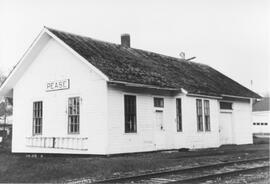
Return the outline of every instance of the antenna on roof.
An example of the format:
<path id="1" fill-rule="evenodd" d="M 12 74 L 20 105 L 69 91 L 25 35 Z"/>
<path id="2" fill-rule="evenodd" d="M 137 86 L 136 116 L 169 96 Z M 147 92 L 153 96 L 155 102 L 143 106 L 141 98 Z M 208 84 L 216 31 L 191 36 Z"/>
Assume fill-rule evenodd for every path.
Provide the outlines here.
<path id="1" fill-rule="evenodd" d="M 178 55 L 183 59 L 185 59 L 185 52 L 182 52 Z"/>
<path id="2" fill-rule="evenodd" d="M 185 58 L 185 52 L 181 52 L 179 55 L 181 58 L 182 59 L 186 61 L 190 61 L 196 58 L 197 57 L 193 57 L 186 59 Z"/>
<path id="3" fill-rule="evenodd" d="M 196 57 L 191 57 L 191 58 L 184 60 L 186 61 L 190 61 L 194 59 L 196 59 Z"/>

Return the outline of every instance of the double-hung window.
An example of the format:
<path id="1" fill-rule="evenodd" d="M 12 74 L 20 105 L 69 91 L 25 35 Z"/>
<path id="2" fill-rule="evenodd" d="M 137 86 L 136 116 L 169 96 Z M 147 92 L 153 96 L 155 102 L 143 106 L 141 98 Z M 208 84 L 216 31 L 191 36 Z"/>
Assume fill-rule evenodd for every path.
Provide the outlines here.
<path id="1" fill-rule="evenodd" d="M 176 100 L 176 107 L 177 121 L 177 130 L 178 132 L 182 131 L 182 114 L 181 99 L 179 98 L 177 99 Z"/>
<path id="2" fill-rule="evenodd" d="M 205 131 L 210 131 L 210 109 L 209 100 L 204 100 L 204 113 L 205 127 Z"/>
<path id="3" fill-rule="evenodd" d="M 137 125 L 136 120 L 137 122 L 136 113 L 136 96 L 130 95 L 125 95 L 124 98 L 124 104 L 125 122 L 125 133 L 136 133 L 137 131 Z"/>
<path id="4" fill-rule="evenodd" d="M 78 97 L 72 97 L 68 99 L 68 133 L 75 134 L 79 133 L 80 127 L 80 98 Z"/>
<path id="5" fill-rule="evenodd" d="M 197 130 L 199 131 L 203 131 L 203 112 L 202 105 L 202 101 L 201 99 L 197 99 L 196 101 L 197 115 Z"/>
<path id="6" fill-rule="evenodd" d="M 196 99 L 197 118 L 197 130 L 200 131 L 209 131 L 211 130 L 210 125 L 210 104 L 209 100 L 206 100 Z"/>
<path id="7" fill-rule="evenodd" d="M 33 102 L 33 135 L 38 135 L 42 134 L 42 124 L 43 110 L 43 106 L 42 101 L 35 101 L 37 102 Z"/>
<path id="8" fill-rule="evenodd" d="M 180 132 L 182 131 L 182 111 L 181 102 L 181 98 L 177 98 L 176 101 L 176 109 L 177 123 L 177 131 Z"/>

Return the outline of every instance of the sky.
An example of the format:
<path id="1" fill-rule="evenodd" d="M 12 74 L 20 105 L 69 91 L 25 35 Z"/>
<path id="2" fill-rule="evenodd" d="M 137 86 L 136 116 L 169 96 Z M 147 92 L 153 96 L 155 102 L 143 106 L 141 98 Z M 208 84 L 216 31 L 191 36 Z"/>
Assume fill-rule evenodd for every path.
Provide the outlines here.
<path id="1" fill-rule="evenodd" d="M 256 92 L 262 94 L 270 90 L 270 8 L 268 0 L 153 0 L 41 0 L 0 0 L 0 70 L 6 74 L 12 69 L 32 43 L 44 26 L 79 34 L 106 41 L 120 43 L 120 34 L 129 33 L 131 37 L 131 47 L 147 50 L 175 57 L 180 57 L 178 53 L 185 52 L 187 58 L 195 56 L 195 62 L 207 64 Z"/>

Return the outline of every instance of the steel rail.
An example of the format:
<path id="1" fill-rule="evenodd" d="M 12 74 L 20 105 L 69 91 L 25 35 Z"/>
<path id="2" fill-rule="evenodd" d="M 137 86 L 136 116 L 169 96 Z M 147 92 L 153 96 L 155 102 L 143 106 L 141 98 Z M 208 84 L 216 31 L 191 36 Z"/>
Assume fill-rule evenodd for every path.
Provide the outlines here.
<path id="1" fill-rule="evenodd" d="M 192 153 L 189 155 L 181 155 L 177 157 L 172 158 L 168 157 L 168 159 L 177 160 L 179 160 L 183 158 L 201 157 L 218 156 L 223 156 L 235 154 L 240 152 L 238 151 L 230 151 L 224 150 L 226 151 L 221 152 L 223 151 L 215 151 L 212 153 Z M 240 154 L 251 153 L 257 152 L 259 150 L 247 150 L 249 151 L 241 152 L 240 153 Z M 261 150 L 266 152 L 268 151 L 266 150 Z"/>
<path id="2" fill-rule="evenodd" d="M 226 166 L 236 164 L 246 163 L 250 162 L 261 161 L 265 161 L 269 160 L 269 157 L 264 157 L 260 158 L 252 159 L 248 159 L 233 161 L 228 161 L 230 162 L 212 164 L 199 166 L 187 168 L 171 170 L 154 172 L 141 174 L 137 175 L 114 178 L 112 178 L 96 181 L 92 183 L 115 183 L 119 182 L 136 181 L 146 179 L 150 179 L 151 177 L 167 175 L 172 174 L 176 174 L 188 172 L 196 170 L 198 170 L 210 168 L 214 168 Z"/>

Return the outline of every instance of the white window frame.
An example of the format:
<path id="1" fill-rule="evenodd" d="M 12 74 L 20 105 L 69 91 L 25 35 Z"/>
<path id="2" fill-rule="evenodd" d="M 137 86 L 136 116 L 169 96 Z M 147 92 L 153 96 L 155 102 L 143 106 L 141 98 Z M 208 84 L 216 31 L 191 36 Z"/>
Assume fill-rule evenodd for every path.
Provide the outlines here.
<path id="1" fill-rule="evenodd" d="M 154 96 L 153 99 L 153 104 L 154 108 L 159 108 L 163 109 L 165 105 L 165 101 L 164 97 L 160 97 Z M 163 103 L 162 106 L 155 106 L 155 100 L 157 99 L 161 99 Z"/>
<path id="2" fill-rule="evenodd" d="M 38 101 L 33 101 L 33 118 L 32 122 L 33 126 L 32 131 L 33 136 L 38 135 L 42 135 L 43 123 L 43 101 L 41 100 L 36 100 Z M 41 107 L 37 107 L 37 108 L 36 110 L 36 105 L 34 104 L 41 104 Z M 39 125 L 37 125 L 37 120 L 39 123 Z M 36 128 L 40 127 L 39 128 L 39 129 Z M 39 130 L 39 132 L 36 131 Z"/>
<path id="3" fill-rule="evenodd" d="M 81 98 L 78 96 L 70 96 L 72 97 L 68 97 L 68 107 L 67 111 L 68 121 L 68 134 L 80 134 L 80 120 L 81 104 Z M 78 104 L 72 104 L 71 109 L 71 110 L 73 113 L 75 109 L 75 114 L 70 114 L 70 100 L 72 99 L 78 99 L 78 103 L 80 104 L 76 105 Z M 76 123 L 73 123 L 71 122 L 73 118 L 73 122 L 74 120 L 74 116 L 76 120 Z M 72 128 L 73 125 L 73 130 Z"/>
<path id="4" fill-rule="evenodd" d="M 211 110 L 210 105 L 210 100 L 206 99 L 204 99 L 203 102 L 203 109 L 204 119 L 203 117 L 204 121 L 204 131 L 209 132 L 211 131 L 211 120 L 210 116 L 211 118 L 210 113 Z M 209 111 L 207 115 L 205 110 L 206 110 L 205 102 L 208 102 L 208 111 Z M 209 125 L 208 129 L 205 129 L 208 127 L 206 125 L 207 121 L 206 123 L 206 118 L 208 115 Z"/>
<path id="5" fill-rule="evenodd" d="M 138 103 L 138 98 L 136 94 L 126 93 L 124 94 L 123 95 L 123 102 L 124 110 L 123 108 L 124 112 L 124 134 L 130 135 L 131 134 L 137 134 L 138 132 L 138 113 L 137 109 Z M 127 96 L 134 96 L 135 98 L 135 131 L 126 131 L 126 116 L 125 101 L 125 97 Z"/>
<path id="6" fill-rule="evenodd" d="M 182 102 L 182 98 L 181 97 L 177 97 L 175 100 L 176 110 L 176 131 L 179 132 L 183 132 L 183 113 Z M 179 99 L 181 103 L 180 105 L 181 111 L 180 117 L 181 115 L 181 129 L 178 129 L 179 125 L 178 127 L 179 123 L 178 114 L 178 108 L 177 104 L 178 106 L 177 100 Z"/>
<path id="7" fill-rule="evenodd" d="M 211 100 L 206 98 L 196 98 L 195 101 L 196 113 L 196 117 L 197 131 L 198 133 L 207 132 L 211 132 Z M 205 123 L 205 101 L 208 101 L 209 103 L 209 130 L 204 129 L 206 128 Z M 198 124 L 199 126 L 198 121 L 198 113 L 197 104 L 197 100 L 200 100 L 201 101 L 202 115 L 201 113 L 202 119 L 202 130 L 200 130 Z"/>

